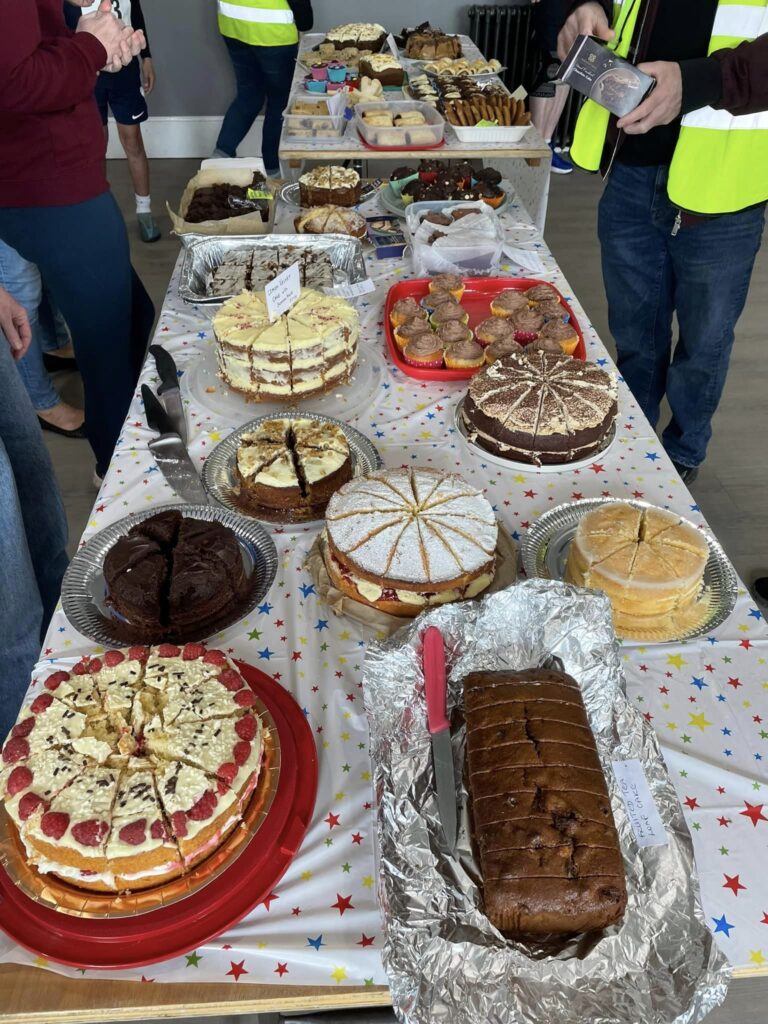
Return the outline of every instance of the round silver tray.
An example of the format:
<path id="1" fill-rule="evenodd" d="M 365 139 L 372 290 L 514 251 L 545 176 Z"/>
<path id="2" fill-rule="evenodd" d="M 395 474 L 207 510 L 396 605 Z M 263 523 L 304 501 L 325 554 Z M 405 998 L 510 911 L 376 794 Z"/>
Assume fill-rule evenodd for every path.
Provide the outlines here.
<path id="1" fill-rule="evenodd" d="M 300 187 L 298 182 L 288 182 L 281 189 L 279 193 L 279 198 L 288 205 L 297 209 L 303 209 L 300 200 Z M 376 194 L 378 186 L 369 182 L 362 182 L 359 202 L 350 208 L 354 209 L 361 205 L 370 199 Z"/>
<path id="2" fill-rule="evenodd" d="M 277 570 L 277 552 L 271 536 L 259 523 L 217 506 L 188 505 L 179 503 L 159 506 L 147 511 L 127 516 L 96 534 L 76 553 L 66 572 L 62 587 L 63 610 L 68 620 L 80 633 L 99 644 L 123 646 L 130 641 L 130 624 L 118 617 L 106 602 L 106 585 L 103 573 L 104 560 L 109 550 L 137 524 L 161 512 L 176 508 L 183 516 L 210 522 L 218 522 L 232 530 L 238 539 L 249 583 L 247 595 L 229 615 L 220 617 L 207 629 L 186 639 L 203 640 L 220 632 L 249 614 L 262 600 L 274 582 Z M 143 633 L 135 641 L 145 642 L 147 636 Z"/>
<path id="3" fill-rule="evenodd" d="M 407 208 L 400 196 L 391 189 L 389 182 L 385 182 L 381 187 L 378 194 L 382 206 L 390 213 L 405 219 Z M 466 205 L 467 200 L 452 200 L 451 199 L 430 201 L 433 208 L 438 209 L 455 205 Z M 501 204 L 492 211 L 500 215 L 510 203 L 510 192 L 511 186 L 505 181 L 505 197 Z"/>
<path id="4" fill-rule="evenodd" d="M 521 543 L 521 556 L 524 569 L 528 578 L 563 579 L 570 545 L 581 518 L 589 512 L 603 505 L 624 500 L 615 498 L 596 498 L 567 503 L 547 511 L 532 525 Z M 706 603 L 706 616 L 692 629 L 661 641 L 650 635 L 646 638 L 632 638 L 644 643 L 685 641 L 709 634 L 726 620 L 735 607 L 738 589 L 738 580 L 734 569 L 718 541 L 708 533 L 703 532 L 710 551 L 704 574 L 702 590 L 697 601 Z M 646 509 L 656 507 L 649 503 L 635 500 L 624 501 L 637 508 Z M 695 525 L 681 516 L 682 522 L 696 529 Z"/>
<path id="5" fill-rule="evenodd" d="M 302 400 L 253 402 L 230 388 L 219 376 L 215 345 L 211 343 L 203 349 L 198 358 L 192 362 L 181 377 L 180 388 L 183 398 L 237 426 L 252 419 L 255 411 L 273 416 L 284 416 L 286 411 L 299 409 L 305 404 L 321 414 L 351 420 L 363 415 L 367 416 L 383 395 L 382 385 L 386 378 L 387 369 L 384 360 L 373 345 L 359 345 L 357 362 L 351 374 L 349 381 L 326 393 Z"/>
<path id="6" fill-rule="evenodd" d="M 487 451 L 481 446 L 472 441 L 468 435 L 462 416 L 463 405 L 467 395 L 463 395 L 455 406 L 455 425 L 458 433 L 466 445 L 473 453 L 482 457 L 484 461 L 506 469 L 511 469 L 534 474 L 548 474 L 568 472 L 589 467 L 596 461 L 605 456 L 616 440 L 617 434 L 615 420 L 612 425 L 601 448 L 584 459 L 565 463 L 537 465 L 533 463 L 523 462 L 505 458 Z"/>
<path id="7" fill-rule="evenodd" d="M 285 511 L 262 509 L 257 513 L 244 506 L 239 499 L 239 486 L 236 468 L 237 451 L 243 435 L 255 429 L 263 422 L 275 418 L 274 416 L 263 416 L 248 422 L 219 443 L 206 460 L 203 468 L 202 479 L 207 491 L 221 505 L 244 516 L 282 525 L 292 524 L 306 526 L 321 524 L 323 519 L 303 520 L 293 517 Z M 285 412 L 279 418 L 288 420 L 305 419 L 334 424 L 344 431 L 349 445 L 354 477 L 364 475 L 383 467 L 383 461 L 377 450 L 368 438 L 353 427 L 337 419 L 313 413 Z"/>

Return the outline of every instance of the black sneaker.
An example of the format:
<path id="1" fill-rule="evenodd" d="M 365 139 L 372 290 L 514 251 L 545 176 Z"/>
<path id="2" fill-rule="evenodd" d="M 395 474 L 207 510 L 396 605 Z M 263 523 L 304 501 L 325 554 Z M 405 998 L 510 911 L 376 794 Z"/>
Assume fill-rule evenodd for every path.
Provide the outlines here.
<path id="1" fill-rule="evenodd" d="M 699 472 L 699 467 L 687 467 L 673 461 L 673 464 L 681 479 L 685 484 L 690 485 L 694 483 L 698 476 Z"/>

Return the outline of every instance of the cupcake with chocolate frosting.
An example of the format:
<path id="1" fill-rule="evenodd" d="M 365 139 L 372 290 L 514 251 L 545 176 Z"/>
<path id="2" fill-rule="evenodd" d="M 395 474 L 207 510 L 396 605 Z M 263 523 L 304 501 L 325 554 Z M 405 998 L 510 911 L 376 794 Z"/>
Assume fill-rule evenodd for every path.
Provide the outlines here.
<path id="1" fill-rule="evenodd" d="M 553 287 L 546 283 L 540 283 L 528 289 L 525 293 L 530 302 L 534 303 L 550 299 L 558 299 L 557 293 Z"/>
<path id="2" fill-rule="evenodd" d="M 521 311 L 529 309 L 529 303 L 527 297 L 522 291 L 515 289 L 505 289 L 497 296 L 492 300 L 490 309 L 492 314 L 497 317 L 508 318 Z"/>
<path id="3" fill-rule="evenodd" d="M 541 329 L 539 337 L 540 340 L 553 340 L 557 342 L 562 350 L 565 354 L 572 355 L 578 345 L 579 338 L 571 323 L 567 323 L 560 320 L 551 320 L 544 325 Z"/>
<path id="4" fill-rule="evenodd" d="M 415 317 L 394 328 L 394 339 L 401 352 L 410 341 L 423 334 L 431 335 L 433 333 L 429 324 L 423 317 Z"/>
<path id="5" fill-rule="evenodd" d="M 442 290 L 450 292 L 457 300 L 461 298 L 465 289 L 463 281 L 459 275 L 452 273 L 442 273 L 434 276 L 429 283 L 429 291 L 433 292 Z"/>
<path id="6" fill-rule="evenodd" d="M 514 338 L 514 329 L 510 322 L 509 318 L 505 318 L 493 316 L 479 323 L 475 330 L 475 335 L 479 343 L 483 345 L 489 345 L 496 341 L 506 338 Z"/>
<path id="7" fill-rule="evenodd" d="M 411 319 L 416 318 L 427 319 L 426 313 L 419 305 L 413 297 L 409 297 L 398 300 L 394 303 L 390 312 L 390 321 L 392 325 L 396 327 Z"/>
<path id="8" fill-rule="evenodd" d="M 544 315 L 546 320 L 559 320 L 566 322 L 570 319 L 570 315 L 567 310 L 558 299 L 555 297 L 537 301 L 534 307 L 537 311 Z"/>
<path id="9" fill-rule="evenodd" d="M 520 311 L 513 316 L 512 321 L 514 329 L 515 340 L 522 343 L 529 343 L 537 340 L 539 333 L 544 325 L 544 317 L 536 310 L 529 309 Z"/>
<path id="10" fill-rule="evenodd" d="M 474 340 L 472 330 L 467 326 L 458 321 L 449 321 L 440 325 L 436 332 L 438 339 L 446 346 Z"/>
<path id="11" fill-rule="evenodd" d="M 456 322 L 466 325 L 469 319 L 468 314 L 464 308 L 457 304 L 442 303 L 431 313 L 430 322 L 434 328 L 438 328 L 442 325 L 449 322 Z"/>
<path id="12" fill-rule="evenodd" d="M 403 351 L 403 358 L 406 363 L 415 367 L 431 369 L 437 369 L 443 367 L 443 347 L 435 335 L 430 333 L 417 336 L 407 343 Z"/>
<path id="13" fill-rule="evenodd" d="M 509 337 L 499 339 L 488 346 L 484 352 L 485 360 L 487 364 L 491 364 L 496 361 L 514 353 L 521 353 L 522 347 L 518 342 L 514 340 L 514 336 L 510 335 Z"/>
<path id="14" fill-rule="evenodd" d="M 472 369 L 481 367 L 485 359 L 483 347 L 474 341 L 469 340 L 447 346 L 444 353 L 445 365 L 451 369 Z"/>

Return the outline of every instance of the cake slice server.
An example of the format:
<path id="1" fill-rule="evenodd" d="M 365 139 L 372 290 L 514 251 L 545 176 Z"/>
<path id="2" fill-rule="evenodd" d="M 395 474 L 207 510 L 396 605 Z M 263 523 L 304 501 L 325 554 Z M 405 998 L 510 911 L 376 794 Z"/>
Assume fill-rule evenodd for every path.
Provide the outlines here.
<path id="1" fill-rule="evenodd" d="M 172 355 L 160 345 L 154 344 L 148 349 L 154 358 L 161 383 L 158 389 L 158 395 L 162 397 L 164 406 L 175 431 L 181 438 L 184 444 L 188 444 L 187 426 L 180 392 L 177 368 Z"/>
<path id="2" fill-rule="evenodd" d="M 150 441 L 148 446 L 162 474 L 173 489 L 183 500 L 193 504 L 209 504 L 210 500 L 182 439 L 161 402 L 150 388 L 144 384 L 141 389 L 147 421 L 150 428 L 158 432 L 160 436 Z"/>
<path id="3" fill-rule="evenodd" d="M 427 723 L 430 734 L 439 812 L 444 835 L 450 851 L 454 849 L 457 836 L 457 790 L 449 721 L 446 714 L 446 677 L 444 645 L 442 635 L 436 627 L 428 627 L 423 638 L 423 666 L 427 712 Z"/>

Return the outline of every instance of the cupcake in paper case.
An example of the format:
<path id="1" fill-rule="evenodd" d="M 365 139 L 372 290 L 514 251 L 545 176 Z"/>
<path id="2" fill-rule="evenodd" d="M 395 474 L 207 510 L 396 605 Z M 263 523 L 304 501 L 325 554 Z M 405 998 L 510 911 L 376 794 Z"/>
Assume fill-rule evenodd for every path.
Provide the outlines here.
<path id="1" fill-rule="evenodd" d="M 453 305 L 449 303 L 441 303 L 433 312 L 430 317 L 430 322 L 435 329 L 439 328 L 443 324 L 450 322 L 458 322 L 467 326 L 469 320 L 469 316 L 465 309 L 460 305 Z"/>
<path id="2" fill-rule="evenodd" d="M 545 317 L 546 321 L 553 320 L 559 320 L 567 323 L 570 319 L 570 314 L 567 308 L 556 297 L 549 299 L 537 301 L 534 308 Z"/>
<path id="3" fill-rule="evenodd" d="M 424 309 L 422 309 L 413 297 L 406 297 L 395 302 L 390 311 L 390 321 L 392 326 L 396 327 L 412 319 L 416 318 L 427 319 L 427 315 Z"/>
<path id="4" fill-rule="evenodd" d="M 459 305 L 458 300 L 448 291 L 440 290 L 436 290 L 430 292 L 420 300 L 420 306 L 430 314 L 435 311 L 439 305 L 446 303 L 452 305 Z"/>
<path id="5" fill-rule="evenodd" d="M 512 318 L 515 340 L 523 344 L 536 341 L 545 322 L 544 316 L 536 310 L 532 309 L 518 311 Z"/>
<path id="6" fill-rule="evenodd" d="M 544 301 L 553 300 L 560 300 L 557 291 L 550 285 L 546 283 L 541 283 L 528 288 L 525 294 L 529 301 L 533 304 Z"/>
<path id="7" fill-rule="evenodd" d="M 417 336 L 407 343 L 403 351 L 403 359 L 408 365 L 424 369 L 438 369 L 443 367 L 443 346 L 434 334 L 430 333 Z"/>
<path id="8" fill-rule="evenodd" d="M 505 289 L 491 301 L 490 310 L 493 316 L 505 318 L 511 317 L 522 310 L 526 310 L 530 308 L 528 299 L 525 293 L 518 289 Z"/>
<path id="9" fill-rule="evenodd" d="M 421 317 L 415 317 L 394 328 L 394 338 L 398 349 L 402 352 L 408 343 L 418 337 L 425 334 L 431 337 L 433 333 L 431 328 L 426 320 Z"/>
<path id="10" fill-rule="evenodd" d="M 429 282 L 429 292 L 447 291 L 451 294 L 458 300 L 460 300 L 465 290 L 464 282 L 459 275 L 451 273 L 441 273 L 433 277 Z"/>
<path id="11" fill-rule="evenodd" d="M 451 369 L 474 369 L 483 366 L 485 359 L 484 348 L 475 341 L 466 341 L 447 346 L 444 353 L 445 365 Z"/>
<path id="12" fill-rule="evenodd" d="M 514 335 L 510 334 L 508 337 L 499 339 L 486 347 L 484 351 L 485 361 L 489 365 L 514 353 L 515 354 L 522 352 L 522 346 L 514 339 Z"/>
<path id="13" fill-rule="evenodd" d="M 474 336 L 472 330 L 467 326 L 457 321 L 450 321 L 441 325 L 436 331 L 436 335 L 443 345 L 447 346 L 470 342 L 474 341 Z"/>
<path id="14" fill-rule="evenodd" d="M 561 351 L 568 355 L 573 355 L 578 345 L 579 339 L 577 334 L 572 324 L 564 322 L 560 320 L 551 320 L 542 326 L 539 336 L 539 341 L 555 341 L 560 347 Z"/>
<path id="15" fill-rule="evenodd" d="M 481 322 L 475 329 L 475 336 L 478 342 L 484 346 L 489 345 L 497 341 L 508 338 L 514 338 L 514 330 L 509 318 L 505 318 L 496 316 L 493 316 Z"/>

